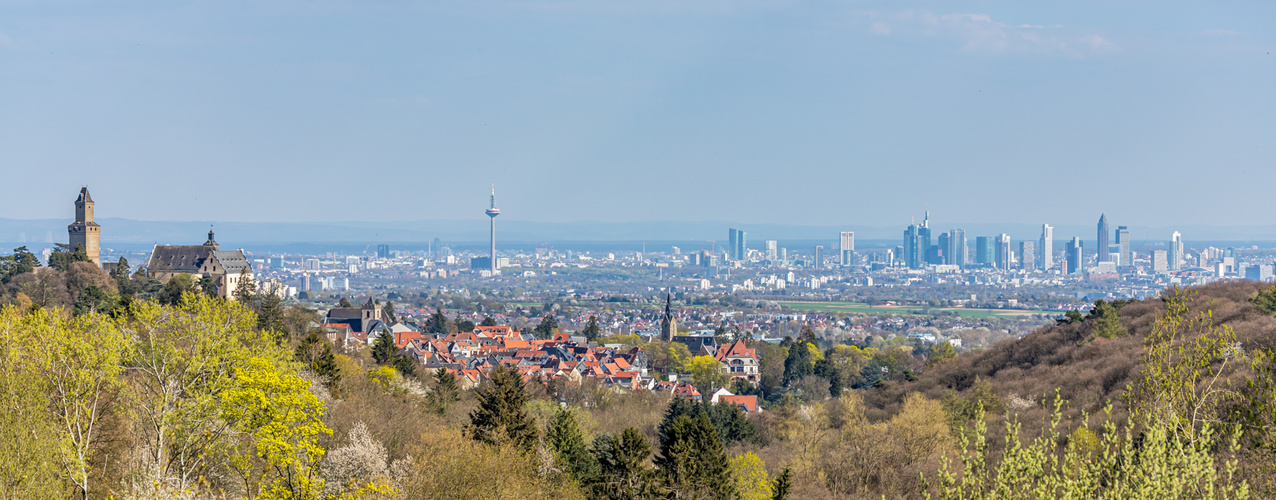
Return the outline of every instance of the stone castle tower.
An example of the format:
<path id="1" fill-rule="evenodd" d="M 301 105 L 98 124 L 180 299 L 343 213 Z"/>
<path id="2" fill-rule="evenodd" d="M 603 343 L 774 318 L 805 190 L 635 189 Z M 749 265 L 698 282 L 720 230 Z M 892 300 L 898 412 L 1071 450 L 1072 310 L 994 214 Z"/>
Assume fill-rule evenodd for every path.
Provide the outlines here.
<path id="1" fill-rule="evenodd" d="M 100 225 L 94 222 L 94 203 L 86 186 L 80 190 L 79 196 L 75 202 L 76 216 L 76 221 L 68 226 L 69 244 L 72 251 L 81 246 L 87 254 L 89 259 L 96 265 L 101 265 L 100 258 Z"/>

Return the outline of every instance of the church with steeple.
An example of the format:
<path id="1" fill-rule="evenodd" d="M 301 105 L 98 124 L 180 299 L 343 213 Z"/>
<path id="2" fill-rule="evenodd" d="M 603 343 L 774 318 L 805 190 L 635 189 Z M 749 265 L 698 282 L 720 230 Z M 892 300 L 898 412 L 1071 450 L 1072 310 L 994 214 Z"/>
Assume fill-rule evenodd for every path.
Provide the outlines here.
<path id="1" fill-rule="evenodd" d="M 667 295 L 666 307 L 661 320 L 661 328 L 662 340 L 666 342 L 672 341 L 674 336 L 677 335 L 677 322 L 671 307 L 672 294 L 670 291 Z"/>

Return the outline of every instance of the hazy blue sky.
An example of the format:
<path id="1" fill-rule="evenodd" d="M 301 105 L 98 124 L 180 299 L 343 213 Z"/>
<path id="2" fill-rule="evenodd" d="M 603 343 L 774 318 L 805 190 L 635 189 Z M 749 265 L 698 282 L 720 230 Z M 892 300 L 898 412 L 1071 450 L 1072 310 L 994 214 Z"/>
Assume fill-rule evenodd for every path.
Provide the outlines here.
<path id="1" fill-rule="evenodd" d="M 13 2 L 0 0 L 0 218 L 71 217 L 69 205 L 82 183 L 91 186 L 101 215 L 141 219 L 266 221 L 480 219 L 493 181 L 506 218 L 545 221 L 717 220 L 802 224 L 905 224 L 927 206 L 940 221 L 1090 224 L 1104 211 L 1114 223 L 1156 226 L 1179 224 L 1271 224 L 1276 198 L 1276 2 L 959 2 L 574 1 L 352 2 Z"/>

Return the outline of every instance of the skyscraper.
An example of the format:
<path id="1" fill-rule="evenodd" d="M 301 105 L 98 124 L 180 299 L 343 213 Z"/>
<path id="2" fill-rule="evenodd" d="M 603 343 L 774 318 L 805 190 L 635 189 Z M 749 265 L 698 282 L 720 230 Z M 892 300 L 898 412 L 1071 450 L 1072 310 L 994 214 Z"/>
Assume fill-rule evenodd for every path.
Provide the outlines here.
<path id="1" fill-rule="evenodd" d="M 738 260 L 747 260 L 748 256 L 747 251 L 746 232 L 742 230 L 737 230 L 737 238 L 735 250 L 736 258 Z"/>
<path id="2" fill-rule="evenodd" d="M 490 208 L 484 212 L 490 219 L 490 269 L 491 276 L 495 276 L 497 272 L 497 260 L 495 256 L 495 218 L 500 214 L 500 210 L 495 207 L 494 185 L 493 184 L 490 199 Z"/>
<path id="3" fill-rule="evenodd" d="M 1007 234 L 1003 233 L 997 237 L 996 244 L 996 267 L 1002 270 L 1006 270 L 1010 269 L 1011 263 L 1011 239 Z"/>
<path id="4" fill-rule="evenodd" d="M 967 242 L 964 229 L 951 229 L 948 234 L 948 247 L 945 254 L 949 264 L 961 266 L 969 265 Z"/>
<path id="5" fill-rule="evenodd" d="M 824 247 L 821 245 L 817 245 L 814 249 L 814 262 L 813 267 L 817 269 L 824 269 L 824 262 L 823 251 Z"/>
<path id="6" fill-rule="evenodd" d="M 1042 233 L 1040 238 L 1038 251 L 1040 256 L 1040 263 L 1042 271 L 1049 271 L 1053 266 L 1053 227 L 1047 224 L 1043 224 L 1042 229 Z"/>
<path id="7" fill-rule="evenodd" d="M 976 264 L 983 265 L 993 265 L 995 256 L 994 251 L 994 237 L 980 236 L 976 238 Z"/>
<path id="8" fill-rule="evenodd" d="M 1035 270 L 1035 260 L 1036 254 L 1034 241 L 1029 240 L 1021 241 L 1019 249 L 1020 261 L 1020 268 L 1025 271 L 1030 272 Z"/>
<path id="9" fill-rule="evenodd" d="M 840 233 L 839 244 L 840 260 L 839 264 L 843 266 L 848 266 L 852 263 L 855 246 L 855 232 L 844 231 Z"/>
<path id="10" fill-rule="evenodd" d="M 939 260 L 936 264 L 951 264 L 949 251 L 950 245 L 950 234 L 946 232 L 940 232 L 937 239 L 936 249 L 939 256 Z"/>
<path id="11" fill-rule="evenodd" d="M 1110 261 L 1109 249 L 1110 243 L 1109 237 L 1110 231 L 1108 223 L 1105 214 L 1101 214 L 1097 227 L 1097 237 L 1096 250 L 1098 258 L 1098 262 L 1106 262 Z"/>
<path id="12" fill-rule="evenodd" d="M 765 240 L 766 259 L 773 262 L 778 260 L 777 240 Z"/>
<path id="13" fill-rule="evenodd" d="M 1180 271 L 1184 257 L 1184 250 L 1182 236 L 1177 230 L 1172 235 L 1168 259 L 1169 271 Z"/>
<path id="14" fill-rule="evenodd" d="M 904 233 L 903 251 L 902 257 L 905 264 L 910 268 L 920 268 L 921 264 L 924 260 L 924 247 L 920 248 L 919 226 L 915 225 L 908 226 Z"/>
<path id="15" fill-rule="evenodd" d="M 727 257 L 732 260 L 736 260 L 737 258 L 735 252 L 737 247 L 739 236 L 739 231 L 734 228 L 729 228 L 729 232 L 728 245 L 726 250 L 727 252 Z"/>
<path id="16" fill-rule="evenodd" d="M 1119 247 L 1119 266 L 1133 266 L 1131 246 L 1129 229 L 1125 226 L 1119 226 L 1116 231 L 1116 242 Z"/>
<path id="17" fill-rule="evenodd" d="M 1066 249 L 1066 257 L 1067 273 L 1079 273 L 1081 270 L 1082 262 L 1084 257 L 1082 243 L 1078 237 L 1074 237 L 1068 245 Z"/>

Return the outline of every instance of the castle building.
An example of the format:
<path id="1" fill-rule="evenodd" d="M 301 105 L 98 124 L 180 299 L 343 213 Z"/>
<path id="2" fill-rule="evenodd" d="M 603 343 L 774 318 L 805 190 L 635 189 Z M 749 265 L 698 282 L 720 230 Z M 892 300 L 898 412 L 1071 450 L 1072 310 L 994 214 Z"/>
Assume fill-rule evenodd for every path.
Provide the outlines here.
<path id="1" fill-rule="evenodd" d="M 677 334 L 677 328 L 676 319 L 672 312 L 671 303 L 672 295 L 670 292 L 667 296 L 667 301 L 665 310 L 662 317 L 661 326 L 662 340 L 666 342 L 672 341 L 674 336 Z"/>
<path id="2" fill-rule="evenodd" d="M 94 203 L 86 186 L 80 190 L 79 196 L 75 202 L 76 217 L 75 222 L 68 226 L 69 242 L 70 249 L 74 251 L 79 247 L 85 251 L 89 259 L 96 265 L 101 265 L 100 256 L 100 225 L 94 222 Z"/>
<path id="3" fill-rule="evenodd" d="M 220 251 L 211 229 L 208 234 L 208 239 L 203 245 L 156 245 L 147 266 L 148 276 L 164 282 L 179 274 L 190 274 L 197 280 L 206 277 L 211 279 L 217 288 L 217 294 L 222 297 L 233 298 L 236 290 L 243 284 L 255 278 L 252 268 L 242 250 Z"/>

